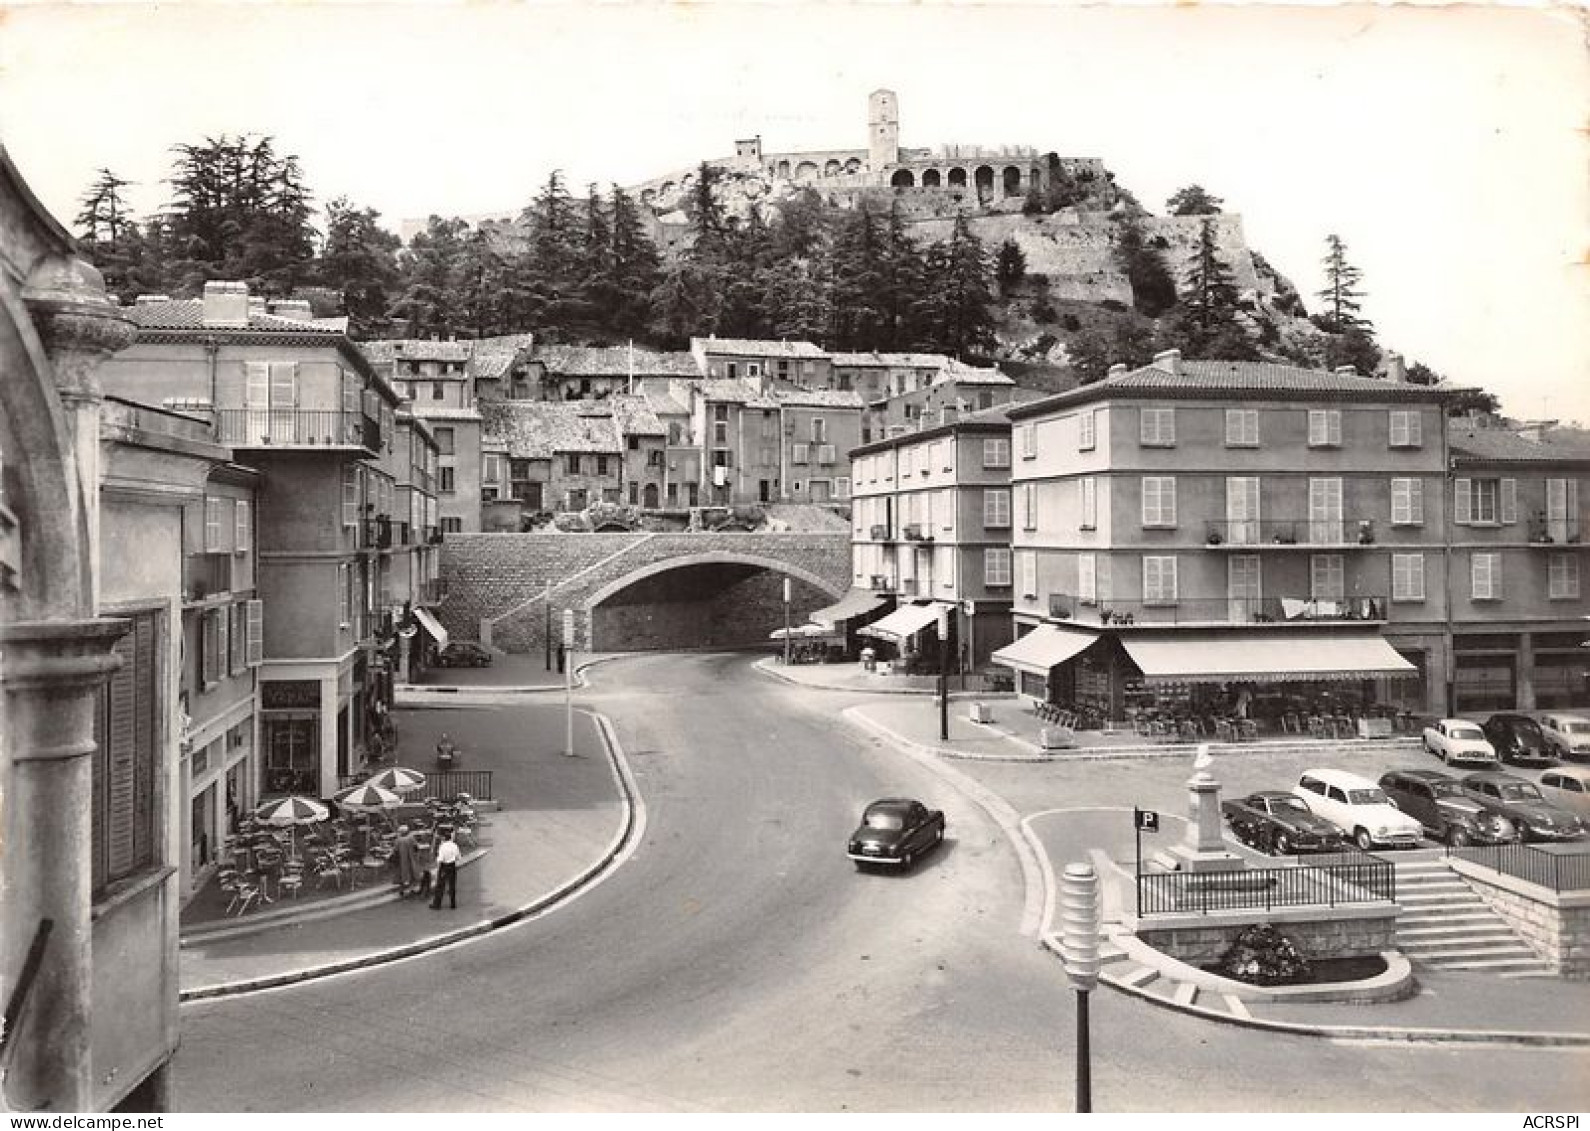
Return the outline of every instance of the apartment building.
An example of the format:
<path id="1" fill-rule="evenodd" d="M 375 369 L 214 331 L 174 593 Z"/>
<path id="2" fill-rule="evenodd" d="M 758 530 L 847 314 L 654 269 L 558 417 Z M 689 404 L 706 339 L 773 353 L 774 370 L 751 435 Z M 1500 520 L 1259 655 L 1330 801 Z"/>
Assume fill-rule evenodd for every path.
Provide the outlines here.
<path id="1" fill-rule="evenodd" d="M 374 540 L 383 561 L 376 607 L 379 611 L 379 648 L 374 666 L 382 693 L 372 698 L 372 725 L 378 727 L 391 704 L 394 682 L 412 682 L 419 671 L 434 662 L 437 654 L 449 641 L 433 610 L 447 597 L 439 578 L 441 544 L 436 489 L 439 450 L 430 426 L 414 416 L 410 404 L 399 404 L 394 417 L 394 435 L 383 455 L 382 468 L 392 484 L 393 504 L 388 514 L 374 517 Z"/>
<path id="2" fill-rule="evenodd" d="M 240 283 L 211 282 L 200 300 L 144 300 L 129 312 L 138 329 L 135 344 L 105 364 L 101 372 L 107 392 L 211 415 L 217 440 L 231 449 L 235 460 L 259 473 L 254 521 L 257 599 L 263 602 L 263 651 L 258 672 L 260 794 L 331 794 L 360 761 L 384 691 L 372 668 L 391 626 L 379 616 L 381 594 L 395 592 L 390 575 L 393 522 L 401 529 L 396 478 L 382 466 L 394 437 L 399 396 L 341 330 L 265 312 Z M 410 547 L 419 540 L 410 524 Z"/>
<path id="3" fill-rule="evenodd" d="M 528 379 L 536 399 L 551 400 L 593 399 L 633 392 L 644 382 L 697 379 L 702 375 L 696 357 L 690 352 L 654 351 L 629 347 L 594 347 L 570 345 L 541 345 L 530 358 Z"/>
<path id="4" fill-rule="evenodd" d="M 1012 559 L 1011 424 L 1001 408 L 957 419 L 947 413 L 945 422 L 859 446 L 851 451 L 853 477 L 852 527 L 854 588 L 892 596 L 900 607 L 863 630 L 905 652 L 920 652 L 937 641 L 934 623 L 941 609 L 950 617 L 950 644 L 957 671 L 975 670 L 1011 639 Z"/>
<path id="5" fill-rule="evenodd" d="M 853 488 L 849 452 L 861 443 L 861 400 L 855 392 L 822 389 L 778 388 L 772 390 L 780 412 L 780 472 L 772 487 L 771 498 L 762 494 L 762 484 L 758 482 L 758 501 L 782 501 L 819 504 L 849 500 Z"/>
<path id="6" fill-rule="evenodd" d="M 735 339 L 711 337 L 691 339 L 690 351 L 696 362 L 698 375 L 704 378 L 723 380 L 768 378 L 808 388 L 833 388 L 832 355 L 810 342 Z"/>
<path id="7" fill-rule="evenodd" d="M 1134 372 L 1118 367 L 1099 383 L 1007 409 L 1013 428 L 1014 620 L 1019 639 L 994 659 L 1012 668 L 1029 696 L 1086 704 L 1118 719 L 1141 709 L 1179 710 L 1242 685 L 1253 695 L 1347 697 L 1423 711 L 1441 710 L 1449 670 L 1443 569 L 1448 522 L 1445 504 L 1448 457 L 1442 391 L 1406 383 L 1259 363 L 1184 361 L 1172 350 Z"/>
<path id="8" fill-rule="evenodd" d="M 506 401 L 480 405 L 485 438 L 491 454 L 501 453 L 506 477 L 497 498 L 514 500 L 524 515 L 583 510 L 598 503 L 620 504 L 624 497 L 625 448 L 611 407 L 604 402 Z M 501 516 L 503 508 L 494 506 L 493 513 Z"/>
<path id="9" fill-rule="evenodd" d="M 414 419 L 426 422 L 436 442 L 438 455 L 436 474 L 437 526 L 441 533 L 478 532 L 481 528 L 482 469 L 481 420 L 477 405 L 476 374 L 492 374 L 484 379 L 499 386 L 507 373 L 510 385 L 521 342 L 516 338 L 490 340 L 476 362 L 476 343 L 466 341 L 394 340 L 365 343 L 363 347 L 373 369 L 406 400 Z"/>
<path id="10" fill-rule="evenodd" d="M 1590 514 L 1590 446 L 1552 436 L 1549 427 L 1536 426 L 1523 432 L 1455 420 L 1451 433 L 1452 480 L 1451 573 L 1448 582 L 1452 613 L 1452 696 L 1457 711 L 1565 707 L 1590 701 L 1590 649 L 1585 649 L 1585 581 L 1590 555 L 1585 536 Z"/>

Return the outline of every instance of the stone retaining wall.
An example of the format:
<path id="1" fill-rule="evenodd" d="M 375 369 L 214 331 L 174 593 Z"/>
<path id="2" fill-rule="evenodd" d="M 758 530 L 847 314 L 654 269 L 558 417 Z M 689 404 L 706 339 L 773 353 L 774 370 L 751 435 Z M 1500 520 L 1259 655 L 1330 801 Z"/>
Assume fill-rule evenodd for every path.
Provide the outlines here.
<path id="1" fill-rule="evenodd" d="M 1450 862 L 1453 868 L 1486 903 L 1501 916 L 1536 954 L 1551 965 L 1560 976 L 1577 980 L 1590 979 L 1590 891 L 1558 892 L 1493 870 L 1475 862 L 1454 858 Z"/>
<path id="2" fill-rule="evenodd" d="M 1397 907 L 1391 903 L 1369 907 L 1341 908 L 1278 908 L 1267 913 L 1256 911 L 1215 913 L 1205 916 L 1153 916 L 1138 920 L 1136 934 L 1143 942 L 1181 961 L 1195 966 L 1218 961 L 1245 928 L 1264 921 L 1273 925 L 1294 942 L 1306 959 L 1369 956 L 1395 949 Z"/>

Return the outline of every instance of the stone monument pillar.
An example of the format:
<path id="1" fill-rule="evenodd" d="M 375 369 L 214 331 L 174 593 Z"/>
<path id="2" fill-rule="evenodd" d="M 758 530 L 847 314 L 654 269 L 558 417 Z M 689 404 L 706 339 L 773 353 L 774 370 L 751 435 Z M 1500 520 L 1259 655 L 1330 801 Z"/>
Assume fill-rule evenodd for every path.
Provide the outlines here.
<path id="1" fill-rule="evenodd" d="M 1225 844 L 1220 801 L 1220 784 L 1210 771 L 1212 760 L 1207 744 L 1200 744 L 1194 764 L 1194 773 L 1187 783 L 1189 802 L 1189 823 L 1186 837 L 1183 842 L 1168 849 L 1155 861 L 1175 870 L 1190 871 L 1224 871 L 1239 870 L 1246 866 L 1242 858 L 1228 851 Z"/>

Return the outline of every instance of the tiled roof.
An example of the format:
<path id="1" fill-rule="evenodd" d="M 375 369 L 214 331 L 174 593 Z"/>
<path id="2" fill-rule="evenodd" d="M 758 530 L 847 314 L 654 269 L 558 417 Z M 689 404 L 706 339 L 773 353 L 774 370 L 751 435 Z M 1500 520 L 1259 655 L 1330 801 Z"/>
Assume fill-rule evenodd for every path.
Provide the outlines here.
<path id="1" fill-rule="evenodd" d="M 640 395 L 614 395 L 604 402 L 612 407 L 613 416 L 622 435 L 665 435 L 667 430 L 645 397 Z"/>
<path id="2" fill-rule="evenodd" d="M 373 340 L 361 345 L 372 360 L 396 360 L 468 361 L 473 343 L 469 341 L 439 341 L 423 339 Z"/>
<path id="3" fill-rule="evenodd" d="M 666 391 L 654 388 L 647 389 L 643 394 L 653 412 L 659 415 L 689 415 L 690 411 L 688 393 L 677 392 L 671 387 Z"/>
<path id="4" fill-rule="evenodd" d="M 612 415 L 586 415 L 577 402 L 506 401 L 481 404 L 484 436 L 504 443 L 511 458 L 546 459 L 567 452 L 619 453 L 623 449 Z"/>
<path id="5" fill-rule="evenodd" d="M 188 330 L 201 331 L 206 329 L 303 334 L 322 334 L 331 339 L 342 336 L 342 328 L 324 323 L 338 320 L 305 321 L 250 311 L 246 327 L 227 327 L 207 326 L 204 319 L 204 303 L 200 298 L 159 302 L 147 302 L 124 308 L 122 312 L 144 330 Z"/>
<path id="6" fill-rule="evenodd" d="M 470 372 L 478 379 L 493 380 L 502 378 L 518 359 L 533 348 L 533 334 L 523 334 L 487 338 L 474 341 L 469 366 Z"/>
<path id="7" fill-rule="evenodd" d="M 804 407 L 864 408 L 864 402 L 857 392 L 846 390 L 779 388 L 772 392 L 778 402 L 788 405 Z"/>
<path id="8" fill-rule="evenodd" d="M 762 357 L 781 357 L 811 359 L 828 358 L 829 354 L 811 342 L 718 338 L 693 338 L 691 343 L 692 351 L 700 350 L 707 354 L 726 354 Z"/>
<path id="9" fill-rule="evenodd" d="M 549 375 L 568 377 L 626 377 L 632 372 L 637 377 L 700 377 L 700 370 L 693 356 L 685 352 L 657 352 L 638 349 L 631 351 L 626 347 L 587 347 L 564 345 L 544 345 L 535 352 L 535 359 L 544 364 Z"/>
<path id="10" fill-rule="evenodd" d="M 481 414 L 477 409 L 442 406 L 429 406 L 416 402 L 410 402 L 410 408 L 415 418 L 425 420 L 441 420 L 470 421 L 482 419 Z"/>
<path id="11" fill-rule="evenodd" d="M 947 368 L 939 374 L 932 384 L 937 385 L 948 384 L 1010 386 L 1015 382 L 996 368 L 979 368 L 952 360 Z"/>
<path id="12" fill-rule="evenodd" d="M 877 367 L 942 369 L 956 363 L 946 355 L 931 353 L 890 353 L 872 351 L 866 352 L 833 353 L 832 358 L 835 367 Z"/>
<path id="13" fill-rule="evenodd" d="M 736 403 L 755 408 L 777 408 L 778 401 L 762 390 L 759 380 L 750 378 L 730 378 L 726 379 L 706 379 L 701 382 L 699 388 L 704 399 L 710 402 L 723 402 Z"/>
<path id="14" fill-rule="evenodd" d="M 1549 431 L 1539 440 L 1532 440 L 1504 428 L 1466 428 L 1455 422 L 1449 439 L 1453 453 L 1460 461 L 1501 462 L 1590 461 L 1590 443 L 1573 436 L 1553 436 Z"/>

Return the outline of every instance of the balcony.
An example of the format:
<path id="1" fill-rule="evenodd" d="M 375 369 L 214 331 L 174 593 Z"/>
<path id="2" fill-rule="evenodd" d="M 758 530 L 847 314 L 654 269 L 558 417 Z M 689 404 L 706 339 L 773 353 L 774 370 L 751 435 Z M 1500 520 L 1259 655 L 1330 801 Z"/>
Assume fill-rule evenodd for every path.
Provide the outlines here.
<path id="1" fill-rule="evenodd" d="M 388 516 L 376 516 L 365 520 L 363 526 L 363 536 L 360 548 L 369 549 L 389 549 L 393 544 L 393 523 Z"/>
<path id="2" fill-rule="evenodd" d="M 438 526 L 428 526 L 424 528 L 425 534 L 425 543 L 433 545 L 440 545 L 443 541 L 443 533 Z"/>
<path id="3" fill-rule="evenodd" d="M 1167 625 L 1290 625 L 1328 623 L 1380 623 L 1386 621 L 1387 599 L 1383 596 L 1354 596 L 1336 600 L 1314 599 L 1303 596 L 1223 597 L 1184 597 L 1169 601 L 1112 598 L 1084 600 L 1074 595 L 1056 593 L 1049 596 L 1049 617 L 1082 625 L 1121 627 L 1159 627 Z"/>
<path id="4" fill-rule="evenodd" d="M 1327 520 L 1301 519 L 1278 519 L 1274 520 L 1211 520 L 1206 523 L 1206 544 L 1211 548 L 1245 550 L 1261 548 L 1338 549 L 1358 545 L 1373 545 L 1376 540 L 1375 522 L 1369 519 Z"/>
<path id="5" fill-rule="evenodd" d="M 921 542 L 931 542 L 935 539 L 932 532 L 931 524 L 921 523 L 905 524 L 903 531 L 905 540 Z"/>
<path id="6" fill-rule="evenodd" d="M 875 524 L 870 527 L 870 538 L 874 541 L 891 541 L 889 534 L 889 526 L 882 524 Z"/>
<path id="7" fill-rule="evenodd" d="M 1582 539 L 1581 527 L 1576 519 L 1537 519 L 1530 522 L 1528 528 L 1528 542 L 1534 545 L 1555 546 L 1580 544 Z"/>
<path id="8" fill-rule="evenodd" d="M 382 451 L 382 434 L 379 422 L 357 413 L 329 410 L 222 409 L 215 412 L 219 441 L 239 449 L 359 449 L 375 455 Z"/>
<path id="9" fill-rule="evenodd" d="M 232 555 L 228 553 L 200 553 L 186 555 L 183 562 L 183 597 L 185 602 L 195 602 L 230 591 L 232 584 Z"/>

